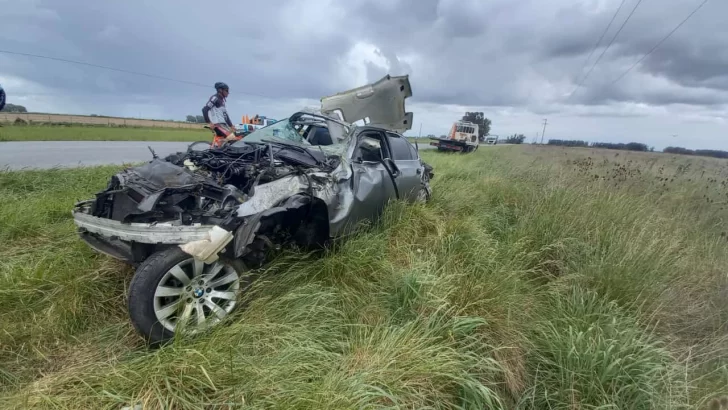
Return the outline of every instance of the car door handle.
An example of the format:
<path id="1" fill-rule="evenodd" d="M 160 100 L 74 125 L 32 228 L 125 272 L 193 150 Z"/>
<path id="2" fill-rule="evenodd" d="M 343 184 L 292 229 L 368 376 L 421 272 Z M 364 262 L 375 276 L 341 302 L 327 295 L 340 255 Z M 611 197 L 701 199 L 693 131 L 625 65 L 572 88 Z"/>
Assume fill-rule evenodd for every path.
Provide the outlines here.
<path id="1" fill-rule="evenodd" d="M 417 176 L 418 175 L 421 175 L 422 171 L 419 167 L 416 171 Z"/>

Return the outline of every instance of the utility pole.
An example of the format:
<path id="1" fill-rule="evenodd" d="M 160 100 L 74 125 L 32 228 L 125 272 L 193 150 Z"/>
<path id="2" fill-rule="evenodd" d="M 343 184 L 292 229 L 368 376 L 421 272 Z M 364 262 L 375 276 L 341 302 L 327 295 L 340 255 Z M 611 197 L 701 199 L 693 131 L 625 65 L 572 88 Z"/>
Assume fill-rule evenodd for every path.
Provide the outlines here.
<path id="1" fill-rule="evenodd" d="M 421 122 L 420 126 L 418 138 L 421 138 L 421 134 L 422 124 Z"/>
<path id="2" fill-rule="evenodd" d="M 544 136 L 547 123 L 547 119 L 544 119 L 543 122 L 543 131 L 541 135 L 541 145 L 543 145 L 543 138 Z"/>

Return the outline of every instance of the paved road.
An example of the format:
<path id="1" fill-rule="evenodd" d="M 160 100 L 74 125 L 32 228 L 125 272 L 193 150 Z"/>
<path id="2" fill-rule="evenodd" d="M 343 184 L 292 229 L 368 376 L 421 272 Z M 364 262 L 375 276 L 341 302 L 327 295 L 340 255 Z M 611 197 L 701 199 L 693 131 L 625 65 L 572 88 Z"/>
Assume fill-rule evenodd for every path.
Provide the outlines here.
<path id="1" fill-rule="evenodd" d="M 66 168 L 83 166 L 116 165 L 152 160 L 152 155 L 147 147 L 151 147 L 161 158 L 169 154 L 187 149 L 189 142 L 116 141 L 33 141 L 31 142 L 0 142 L 0 170 L 7 169 L 13 170 L 32 169 Z M 421 143 L 419 149 L 429 149 L 434 147 Z"/>
<path id="2" fill-rule="evenodd" d="M 63 168 L 86 166 L 111 165 L 145 161 L 153 159 L 148 147 L 152 147 L 159 156 L 164 156 L 170 153 L 186 150 L 190 142 L 158 142 L 136 141 L 33 141 L 31 142 L 0 142 L 0 169 L 6 169 L 17 170 L 27 168 L 45 169 L 58 167 Z"/>

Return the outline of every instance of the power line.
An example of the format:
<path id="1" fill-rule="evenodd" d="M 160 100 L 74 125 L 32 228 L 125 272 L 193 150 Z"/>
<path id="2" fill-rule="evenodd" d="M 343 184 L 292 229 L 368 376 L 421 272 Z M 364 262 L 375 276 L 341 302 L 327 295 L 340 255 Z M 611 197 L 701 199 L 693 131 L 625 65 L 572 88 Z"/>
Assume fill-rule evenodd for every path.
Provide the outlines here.
<path id="1" fill-rule="evenodd" d="M 613 15 L 609 23 L 606 27 L 584 62 L 582 66 L 579 70 L 579 76 L 580 78 L 586 66 L 596 50 L 608 31 L 611 26 L 615 20 L 619 12 L 627 0 L 622 0 L 619 6 Z"/>
<path id="2" fill-rule="evenodd" d="M 701 8 L 706 4 L 708 0 L 705 0 L 697 7 L 680 23 L 671 31 L 657 43 L 654 47 L 631 66 L 611 83 L 610 82 L 610 86 L 615 84 L 623 78 L 633 69 L 647 57 L 652 53 L 686 22 Z"/>
<path id="3" fill-rule="evenodd" d="M 74 60 L 67 59 L 20 52 L 5 50 L 0 49 L 0 53 L 35 58 L 50 60 L 86 66 L 124 73 L 136 75 L 173 82 L 199 87 L 203 87 L 209 89 L 213 88 L 212 86 L 190 81 L 176 79 L 153 74 L 145 73 L 95 64 Z M 247 92 L 237 92 L 236 94 L 253 96 L 264 98 L 268 98 L 265 96 Z"/>
<path id="4" fill-rule="evenodd" d="M 27 53 L 17 52 L 6 50 L 0 50 L 0 53 L 22 56 L 36 58 L 58 61 L 68 63 L 88 66 L 98 68 L 114 71 L 130 74 L 138 75 L 147 77 L 180 83 L 208 88 L 211 86 L 193 82 L 170 78 L 157 75 L 138 72 L 129 70 L 121 69 L 100 65 L 85 62 L 54 57 L 45 56 Z"/>
<path id="5" fill-rule="evenodd" d="M 587 73 L 582 80 L 567 98 L 570 99 L 576 92 L 586 80 L 599 62 L 614 42 L 634 13 L 640 4 L 641 4 L 642 0 L 638 0 L 634 7 L 629 14 L 618 30 L 612 38 L 610 42 L 600 55 Z"/>

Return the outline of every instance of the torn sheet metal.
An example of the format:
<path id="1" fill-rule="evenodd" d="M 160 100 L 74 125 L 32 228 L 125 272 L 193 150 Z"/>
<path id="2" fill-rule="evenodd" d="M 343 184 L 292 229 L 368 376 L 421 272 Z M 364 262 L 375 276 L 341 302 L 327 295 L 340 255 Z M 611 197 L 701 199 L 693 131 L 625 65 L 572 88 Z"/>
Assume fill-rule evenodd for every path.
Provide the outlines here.
<path id="1" fill-rule="evenodd" d="M 282 178 L 254 188 L 254 193 L 248 200 L 237 207 L 237 217 L 244 217 L 254 215 L 265 211 L 275 206 L 282 201 L 298 193 L 309 193 L 313 196 L 322 200 L 327 203 L 335 199 L 334 184 L 330 175 L 325 173 L 312 173 L 305 175 L 294 175 Z"/>
<path id="2" fill-rule="evenodd" d="M 287 177 L 258 186 L 254 188 L 254 193 L 250 199 L 237 207 L 237 217 L 243 217 L 253 215 L 264 211 L 274 206 L 278 202 L 304 190 L 308 185 L 302 176 L 295 175 Z"/>
<path id="3" fill-rule="evenodd" d="M 178 246 L 184 251 L 197 259 L 209 264 L 214 262 L 218 259 L 218 255 L 233 238 L 232 233 L 218 226 L 215 226 L 208 231 L 206 237 L 202 239 L 182 244 Z"/>

